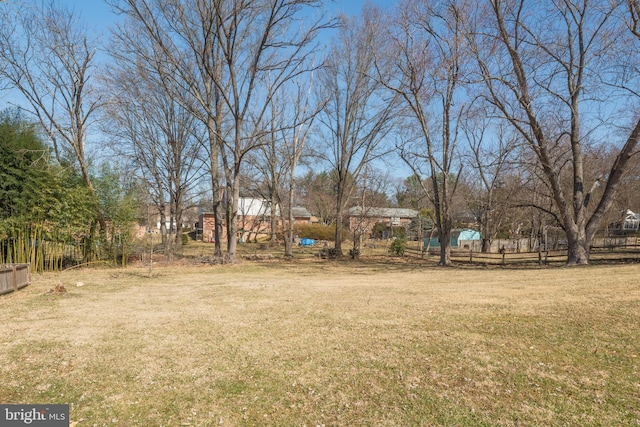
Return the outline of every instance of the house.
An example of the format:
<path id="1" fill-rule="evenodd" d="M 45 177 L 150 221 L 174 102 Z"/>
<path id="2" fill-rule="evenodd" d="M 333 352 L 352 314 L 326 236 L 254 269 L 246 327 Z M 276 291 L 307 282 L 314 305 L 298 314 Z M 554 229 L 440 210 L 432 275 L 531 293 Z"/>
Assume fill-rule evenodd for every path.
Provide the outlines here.
<path id="1" fill-rule="evenodd" d="M 148 204 L 140 210 L 138 217 L 138 225 L 134 231 L 137 238 L 141 238 L 148 233 L 161 233 L 162 224 L 162 218 L 158 206 L 154 204 Z M 182 229 L 191 229 L 198 217 L 198 207 L 191 207 L 183 210 L 181 220 L 181 224 Z M 176 220 L 171 215 L 171 206 L 169 202 L 164 203 L 164 226 L 166 231 L 173 234 L 177 228 Z"/>
<path id="2" fill-rule="evenodd" d="M 609 225 L 609 230 L 610 234 L 615 235 L 626 235 L 636 233 L 640 230 L 640 214 L 627 209 L 622 217 L 620 221 L 613 223 Z"/>
<path id="3" fill-rule="evenodd" d="M 393 228 L 402 227 L 408 230 L 411 226 L 412 222 L 419 216 L 419 212 L 413 209 L 397 208 L 380 208 L 376 207 L 364 208 L 358 206 L 348 209 L 349 230 L 354 233 L 358 233 L 368 237 L 373 237 L 373 231 L 375 224 L 383 224 L 385 228 L 382 234 L 382 238 L 390 238 L 393 234 Z"/>
<path id="4" fill-rule="evenodd" d="M 272 212 L 271 202 L 263 198 L 251 197 L 240 197 L 238 201 L 238 241 L 241 243 L 254 241 L 261 237 L 267 237 L 271 235 L 271 219 L 273 215 L 279 216 L 279 210 Z"/>
<path id="5" fill-rule="evenodd" d="M 202 211 L 204 212 L 200 212 L 198 221 L 196 229 L 196 233 L 197 239 L 201 239 L 203 242 L 214 243 L 215 241 L 215 216 L 213 212 L 206 212 Z"/>
<path id="6" fill-rule="evenodd" d="M 466 248 L 464 247 L 472 248 L 477 245 L 481 245 L 481 235 L 479 231 L 466 228 L 464 229 L 452 229 L 451 234 L 450 246 L 453 248 Z M 427 237 L 424 240 L 424 247 L 439 248 L 440 244 L 438 235 L 436 230 L 436 232 L 432 234 L 431 238 Z"/>
<path id="7" fill-rule="evenodd" d="M 298 206 L 292 208 L 292 211 L 295 224 L 310 224 L 317 221 L 306 208 Z"/>
<path id="8" fill-rule="evenodd" d="M 238 242 L 244 242 L 270 235 L 271 231 L 271 208 L 270 204 L 267 200 L 253 197 L 240 197 L 238 201 L 237 226 L 238 230 Z M 197 234 L 202 237 L 202 241 L 207 242 L 215 242 L 215 216 L 213 212 L 200 211 L 197 227 Z M 222 238 L 226 242 L 226 227 L 223 226 Z"/>
<path id="9" fill-rule="evenodd" d="M 249 242 L 261 238 L 269 237 L 272 231 L 271 228 L 272 207 L 268 200 L 256 197 L 240 197 L 238 207 L 238 242 Z M 213 212 L 201 212 L 199 216 L 198 227 L 198 235 L 202 236 L 202 240 L 206 242 L 214 242 L 215 238 L 214 228 L 215 222 Z M 306 208 L 300 207 L 293 208 L 294 223 L 312 223 L 314 218 Z M 279 208 L 275 212 L 277 226 L 281 225 Z M 226 229 L 223 225 L 223 239 L 226 239 Z"/>

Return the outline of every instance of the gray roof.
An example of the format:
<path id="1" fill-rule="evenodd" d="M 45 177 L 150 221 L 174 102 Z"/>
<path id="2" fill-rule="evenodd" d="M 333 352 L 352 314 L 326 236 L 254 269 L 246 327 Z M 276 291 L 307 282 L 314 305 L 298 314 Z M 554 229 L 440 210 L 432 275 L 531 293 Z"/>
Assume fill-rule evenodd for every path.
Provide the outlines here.
<path id="1" fill-rule="evenodd" d="M 304 207 L 297 206 L 291 208 L 294 217 L 299 218 L 311 218 L 311 213 Z"/>
<path id="2" fill-rule="evenodd" d="M 349 209 L 349 216 L 361 216 L 373 218 L 391 218 L 395 217 L 400 218 L 416 218 L 420 212 L 412 209 L 400 208 L 376 208 L 378 207 L 363 208 L 359 206 L 356 206 Z"/>

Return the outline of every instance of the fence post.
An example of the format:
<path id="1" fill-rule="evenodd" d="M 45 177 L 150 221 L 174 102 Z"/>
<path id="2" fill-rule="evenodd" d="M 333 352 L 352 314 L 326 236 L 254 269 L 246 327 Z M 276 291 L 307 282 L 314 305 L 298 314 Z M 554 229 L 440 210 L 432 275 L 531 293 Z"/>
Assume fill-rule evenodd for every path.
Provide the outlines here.
<path id="1" fill-rule="evenodd" d="M 471 265 L 473 262 L 473 249 L 470 249 L 469 262 Z"/>
<path id="2" fill-rule="evenodd" d="M 16 265 L 12 265 L 13 280 L 13 284 L 14 292 L 17 292 L 18 290 L 17 277 L 17 267 Z"/>

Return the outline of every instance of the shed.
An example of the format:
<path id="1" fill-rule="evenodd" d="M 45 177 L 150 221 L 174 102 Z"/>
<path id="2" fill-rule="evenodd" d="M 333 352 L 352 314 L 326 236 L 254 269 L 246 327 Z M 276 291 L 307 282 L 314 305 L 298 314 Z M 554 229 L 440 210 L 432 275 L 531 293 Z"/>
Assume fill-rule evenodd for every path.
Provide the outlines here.
<path id="1" fill-rule="evenodd" d="M 451 233 L 451 248 L 457 248 L 465 245 L 465 242 L 472 241 L 481 241 L 481 235 L 479 231 L 467 228 L 463 229 L 453 229 Z M 428 236 L 424 240 L 424 244 L 426 248 L 428 244 L 432 248 L 436 247 L 440 247 L 439 239 L 438 235 L 436 231 L 430 241 Z"/>

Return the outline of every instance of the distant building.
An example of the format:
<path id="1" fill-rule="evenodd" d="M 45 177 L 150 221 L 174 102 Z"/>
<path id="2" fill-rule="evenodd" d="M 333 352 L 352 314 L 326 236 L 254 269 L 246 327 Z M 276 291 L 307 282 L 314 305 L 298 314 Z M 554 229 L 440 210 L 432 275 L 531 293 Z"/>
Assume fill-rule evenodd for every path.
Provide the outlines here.
<path id="1" fill-rule="evenodd" d="M 362 234 L 366 237 L 372 237 L 373 228 L 380 222 L 385 226 L 382 238 L 390 238 L 393 234 L 393 229 L 397 227 L 402 227 L 408 230 L 415 219 L 418 218 L 419 212 L 413 209 L 397 208 L 380 208 L 376 207 L 366 208 L 356 206 L 349 209 L 348 214 L 350 232 L 358 232 Z"/>
<path id="2" fill-rule="evenodd" d="M 292 208 L 292 211 L 295 224 L 309 224 L 317 222 L 317 218 L 314 217 L 306 208 L 297 206 Z"/>
<path id="3" fill-rule="evenodd" d="M 451 248 L 464 248 L 465 246 L 471 248 L 481 243 L 481 233 L 476 230 L 465 228 L 467 229 L 453 229 L 451 232 L 451 237 L 450 244 Z M 438 235 L 436 231 L 431 238 L 427 237 L 424 240 L 424 247 L 437 248 L 441 247 Z"/>
<path id="4" fill-rule="evenodd" d="M 272 233 L 271 226 L 272 207 L 268 200 L 255 197 L 240 197 L 239 201 L 238 218 L 238 238 L 239 242 L 249 242 L 261 238 L 269 237 Z M 214 242 L 215 238 L 214 228 L 215 222 L 213 212 L 200 212 L 197 228 L 198 235 L 206 242 Z M 305 207 L 293 207 L 294 224 L 307 224 L 314 222 L 314 218 Z M 279 210 L 275 210 L 275 214 L 277 217 L 276 222 L 280 227 L 281 223 Z M 223 240 L 226 241 L 226 227 L 223 225 Z"/>
<path id="5" fill-rule="evenodd" d="M 161 233 L 162 224 L 162 218 L 158 206 L 152 204 L 148 204 L 139 212 L 138 225 L 135 231 L 136 237 L 140 238 L 149 233 Z M 182 210 L 181 226 L 183 230 L 192 228 L 198 216 L 198 207 L 193 207 Z M 164 204 L 164 224 L 165 230 L 169 233 L 175 233 L 177 226 L 175 219 L 171 217 L 171 207 L 169 202 Z"/>
<path id="6" fill-rule="evenodd" d="M 610 224 L 609 225 L 609 233 L 615 235 L 625 235 L 637 233 L 640 229 L 640 214 L 627 209 L 622 217 L 620 221 Z"/>

